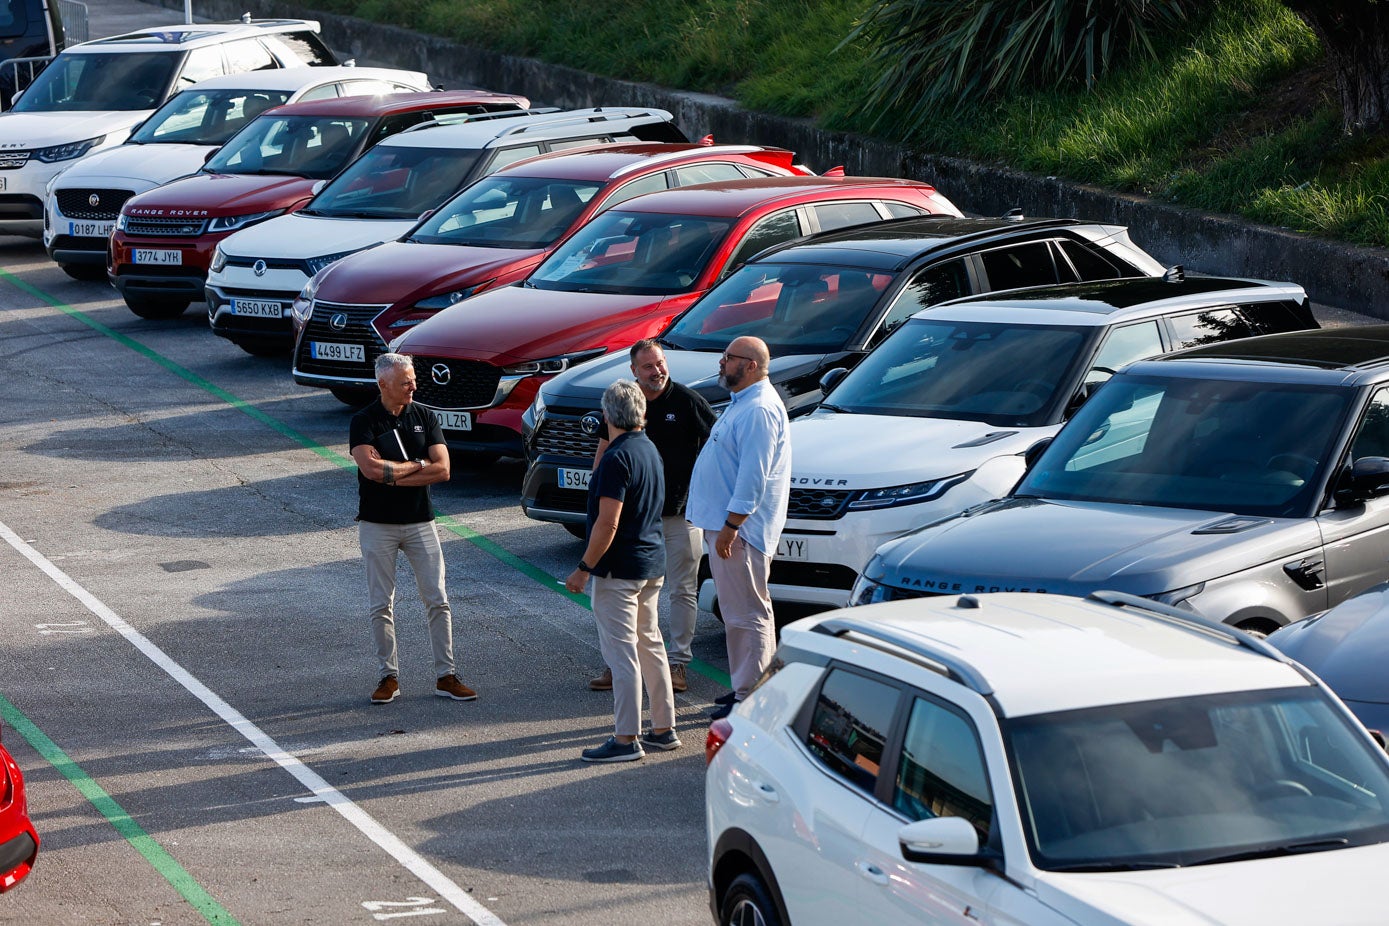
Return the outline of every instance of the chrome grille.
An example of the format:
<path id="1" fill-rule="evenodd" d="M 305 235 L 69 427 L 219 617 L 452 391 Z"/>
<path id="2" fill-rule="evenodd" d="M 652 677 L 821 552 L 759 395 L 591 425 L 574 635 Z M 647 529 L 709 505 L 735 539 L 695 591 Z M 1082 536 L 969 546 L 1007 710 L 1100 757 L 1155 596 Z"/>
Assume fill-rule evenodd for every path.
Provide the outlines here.
<path id="1" fill-rule="evenodd" d="M 19 169 L 25 166 L 30 156 L 30 151 L 5 151 L 0 153 L 0 170 L 13 169 Z"/>
<path id="2" fill-rule="evenodd" d="M 386 347 L 371 325 L 372 320 L 388 307 L 384 305 L 362 305 L 342 304 L 317 301 L 300 342 L 300 347 L 294 364 L 301 373 L 350 377 L 370 380 L 374 379 L 374 363 L 377 357 L 386 351 Z M 313 341 L 363 345 L 365 353 L 365 363 L 316 359 L 310 356 L 308 344 Z M 331 320 L 340 316 L 343 323 L 341 328 L 334 327 Z"/>
<path id="3" fill-rule="evenodd" d="M 854 492 L 846 490 L 835 490 L 792 488 L 789 494 L 788 517 L 802 519 L 836 519 L 843 515 L 845 506 Z"/>
<path id="4" fill-rule="evenodd" d="M 133 236 L 181 237 L 196 237 L 202 235 L 207 224 L 205 220 L 177 218 L 163 218 L 127 216 L 124 232 Z"/>
<path id="5" fill-rule="evenodd" d="M 58 189 L 55 194 L 58 208 L 63 216 L 75 219 L 108 221 L 116 219 L 122 206 L 134 193 L 129 190 L 82 188 Z M 91 202 L 92 197 L 96 197 L 98 201 L 94 206 Z"/>
<path id="6" fill-rule="evenodd" d="M 549 454 L 581 458 L 591 460 L 596 454 L 599 439 L 597 434 L 591 435 L 584 433 L 578 419 L 546 417 L 533 440 L 533 451 L 537 454 Z"/>
<path id="7" fill-rule="evenodd" d="M 489 407 L 494 400 L 501 374 L 500 368 L 484 362 L 414 356 L 417 383 L 416 400 L 427 406 L 442 409 L 460 409 Z M 443 384 L 436 382 L 434 372 L 436 367 L 448 368 L 447 382 Z"/>

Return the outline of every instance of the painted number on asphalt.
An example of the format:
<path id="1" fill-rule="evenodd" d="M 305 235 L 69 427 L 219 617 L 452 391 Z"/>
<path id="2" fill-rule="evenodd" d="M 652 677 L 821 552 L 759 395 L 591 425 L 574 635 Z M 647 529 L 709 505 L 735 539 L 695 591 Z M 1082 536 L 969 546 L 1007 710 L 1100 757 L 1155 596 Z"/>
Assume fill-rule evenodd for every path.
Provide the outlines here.
<path id="1" fill-rule="evenodd" d="M 367 901 L 362 903 L 363 908 L 373 913 L 374 919 L 382 921 L 398 918 L 447 913 L 445 909 L 432 906 L 436 901 L 427 897 L 410 897 L 404 901 Z M 392 912 L 392 908 L 411 908 Z"/>
<path id="2" fill-rule="evenodd" d="M 57 634 L 78 634 L 91 632 L 92 628 L 87 625 L 85 621 L 71 621 L 73 622 L 50 623 L 42 623 L 34 625 L 40 634 L 46 635 Z"/>

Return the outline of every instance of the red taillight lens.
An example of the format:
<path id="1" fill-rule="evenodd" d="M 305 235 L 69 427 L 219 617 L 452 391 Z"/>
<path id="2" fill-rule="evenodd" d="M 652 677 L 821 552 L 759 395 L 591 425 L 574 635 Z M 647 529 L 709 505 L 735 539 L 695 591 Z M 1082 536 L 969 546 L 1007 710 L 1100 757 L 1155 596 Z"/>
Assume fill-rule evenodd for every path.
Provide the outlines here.
<path id="1" fill-rule="evenodd" d="M 707 733 L 705 747 L 706 766 L 711 763 L 715 756 L 733 734 L 732 724 L 726 719 L 720 719 L 712 722 Z"/>

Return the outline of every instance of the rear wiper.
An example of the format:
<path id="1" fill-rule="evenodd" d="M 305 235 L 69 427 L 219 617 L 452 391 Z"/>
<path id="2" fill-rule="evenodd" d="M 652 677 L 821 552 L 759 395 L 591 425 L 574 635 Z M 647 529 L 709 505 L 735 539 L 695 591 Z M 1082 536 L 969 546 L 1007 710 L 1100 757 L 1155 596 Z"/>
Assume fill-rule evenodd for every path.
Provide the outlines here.
<path id="1" fill-rule="evenodd" d="M 1330 838 L 1289 843 L 1204 858 L 1190 864 L 1197 865 L 1217 864 L 1230 862 L 1297 855 L 1339 849 L 1349 845 L 1349 839 L 1341 837 Z"/>

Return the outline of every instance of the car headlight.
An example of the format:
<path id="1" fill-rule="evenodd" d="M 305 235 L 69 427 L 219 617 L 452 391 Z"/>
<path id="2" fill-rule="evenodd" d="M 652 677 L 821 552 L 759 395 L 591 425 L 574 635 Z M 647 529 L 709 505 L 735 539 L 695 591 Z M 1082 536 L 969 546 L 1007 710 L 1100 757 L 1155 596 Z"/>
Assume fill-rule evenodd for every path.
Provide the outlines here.
<path id="1" fill-rule="evenodd" d="M 125 231 L 127 227 L 128 216 L 123 212 L 118 215 L 115 224 L 116 230 Z"/>
<path id="2" fill-rule="evenodd" d="M 504 375 L 552 375 L 560 373 L 571 367 L 595 358 L 606 352 L 604 348 L 558 356 L 521 363 L 503 368 Z"/>
<path id="3" fill-rule="evenodd" d="M 1194 612 L 1196 609 L 1189 603 L 1189 599 L 1196 597 L 1204 590 L 1205 582 L 1195 584 L 1155 595 L 1146 596 L 1155 601 Z"/>
<path id="4" fill-rule="evenodd" d="M 294 300 L 291 306 L 291 313 L 294 319 L 301 323 L 307 323 L 313 313 L 313 303 L 320 280 L 319 275 L 311 277 Z"/>
<path id="5" fill-rule="evenodd" d="M 286 210 L 282 209 L 244 215 L 215 217 L 210 220 L 208 227 L 208 232 L 225 232 L 237 230 L 267 219 L 280 215 Z"/>
<path id="6" fill-rule="evenodd" d="M 42 148 L 35 150 L 33 156 L 38 160 L 45 163 L 50 163 L 74 159 L 82 156 L 89 152 L 93 147 L 104 141 L 106 136 L 102 135 L 90 139 Z"/>
<path id="7" fill-rule="evenodd" d="M 846 507 L 852 510 L 866 510 L 900 506 L 920 503 L 934 499 L 945 493 L 948 489 L 968 478 L 972 473 L 968 472 L 933 480 L 885 488 L 864 490 L 854 494 Z"/>
<path id="8" fill-rule="evenodd" d="M 219 243 L 215 248 L 209 266 L 210 273 L 218 273 L 222 271 L 226 265 L 227 259 Z"/>
<path id="9" fill-rule="evenodd" d="M 850 593 L 848 605 L 853 607 L 893 600 L 893 589 L 869 579 L 861 574 L 856 580 Z"/>
<path id="10" fill-rule="evenodd" d="M 414 308 L 427 311 L 435 311 L 447 308 L 474 295 L 493 284 L 496 280 L 488 280 L 469 287 L 425 298 L 415 303 Z"/>
<path id="11" fill-rule="evenodd" d="M 543 390 L 539 390 L 531 404 L 522 415 L 523 426 L 531 431 L 538 430 L 542 424 L 546 413 L 546 404 L 543 398 Z"/>

